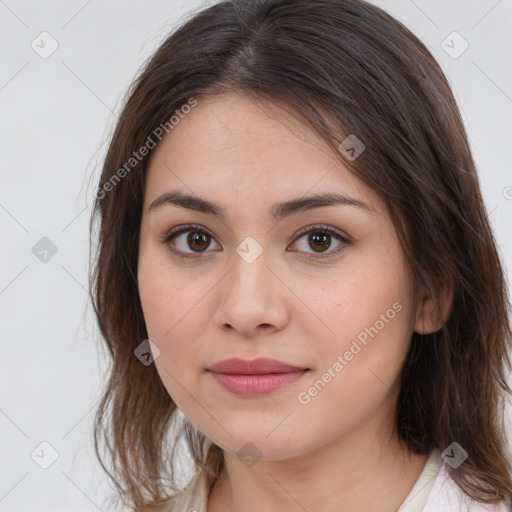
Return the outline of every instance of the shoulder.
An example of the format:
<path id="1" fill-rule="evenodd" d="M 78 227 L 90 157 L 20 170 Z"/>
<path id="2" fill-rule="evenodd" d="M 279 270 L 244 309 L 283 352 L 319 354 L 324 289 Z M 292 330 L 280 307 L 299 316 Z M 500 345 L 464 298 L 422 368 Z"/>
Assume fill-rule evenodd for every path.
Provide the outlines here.
<path id="1" fill-rule="evenodd" d="M 205 471 L 201 469 L 193 476 L 188 484 L 180 491 L 176 494 L 167 502 L 157 507 L 146 508 L 140 512 L 206 512 L 206 508 L 209 488 L 209 480 Z"/>
<path id="2" fill-rule="evenodd" d="M 464 493 L 451 477 L 448 470 L 446 463 L 442 463 L 426 502 L 422 512 L 510 512 L 510 506 L 503 502 L 499 504 L 485 504 L 474 500 Z"/>
<path id="3" fill-rule="evenodd" d="M 148 506 L 138 512 L 206 512 L 206 508 L 210 482 L 205 471 L 201 469 L 193 476 L 188 484 L 184 488 L 169 499 L 166 503 L 156 506 Z"/>

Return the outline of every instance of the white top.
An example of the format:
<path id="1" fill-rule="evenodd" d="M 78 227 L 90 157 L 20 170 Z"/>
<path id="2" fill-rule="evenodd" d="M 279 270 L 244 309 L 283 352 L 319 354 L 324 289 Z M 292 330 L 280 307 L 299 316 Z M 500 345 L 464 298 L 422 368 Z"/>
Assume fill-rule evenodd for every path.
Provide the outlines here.
<path id="1" fill-rule="evenodd" d="M 442 459 L 440 450 L 436 449 L 430 454 L 423 470 L 415 484 L 397 512 L 510 512 L 512 508 L 504 503 L 497 505 L 484 504 L 473 500 L 460 489 L 450 476 L 447 469 L 447 463 Z M 194 476 L 184 490 L 173 497 L 168 506 L 163 512 L 207 512 L 207 503 L 209 491 L 209 481 L 205 470 L 200 470 Z"/>

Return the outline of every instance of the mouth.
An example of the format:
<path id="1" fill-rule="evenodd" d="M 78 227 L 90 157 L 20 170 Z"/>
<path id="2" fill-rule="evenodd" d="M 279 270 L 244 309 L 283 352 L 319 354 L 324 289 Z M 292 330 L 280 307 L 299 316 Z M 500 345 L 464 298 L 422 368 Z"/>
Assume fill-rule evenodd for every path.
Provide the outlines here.
<path id="1" fill-rule="evenodd" d="M 302 378 L 310 369 L 293 365 L 274 359 L 260 358 L 253 360 L 246 360 L 238 358 L 223 360 L 207 369 L 215 380 L 225 389 L 237 395 L 256 396 L 270 393 L 293 383 Z"/>

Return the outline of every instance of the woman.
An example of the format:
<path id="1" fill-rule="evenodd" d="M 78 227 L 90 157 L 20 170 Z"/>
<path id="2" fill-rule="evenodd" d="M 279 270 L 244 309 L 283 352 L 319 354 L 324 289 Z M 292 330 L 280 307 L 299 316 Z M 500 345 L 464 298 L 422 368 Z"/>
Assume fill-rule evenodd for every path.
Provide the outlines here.
<path id="1" fill-rule="evenodd" d="M 506 382 L 511 337 L 507 288 L 460 113 L 444 75 L 426 47 L 400 23 L 375 6 L 358 0 L 223 1 L 198 13 L 171 34 L 146 65 L 132 86 L 109 147 L 97 191 L 93 221 L 99 216 L 99 245 L 91 276 L 95 312 L 114 364 L 94 428 L 97 453 L 124 503 L 134 510 L 260 511 L 286 510 L 387 511 L 509 510 L 512 490 L 502 411 L 509 388 Z M 176 483 L 177 441 L 184 436 L 197 471 L 184 491 Z M 99 449 L 104 440 L 113 466 L 108 468 Z"/>

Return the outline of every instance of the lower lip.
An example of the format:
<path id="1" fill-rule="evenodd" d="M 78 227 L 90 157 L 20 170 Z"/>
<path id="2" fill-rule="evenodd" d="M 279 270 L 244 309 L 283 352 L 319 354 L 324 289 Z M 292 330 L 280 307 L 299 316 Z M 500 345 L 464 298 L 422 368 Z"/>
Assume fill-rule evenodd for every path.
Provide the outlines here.
<path id="1" fill-rule="evenodd" d="M 309 370 L 301 370 L 293 372 L 254 375 L 231 374 L 226 374 L 211 372 L 211 374 L 223 387 L 237 395 L 254 396 L 266 394 L 286 386 L 300 379 Z"/>

